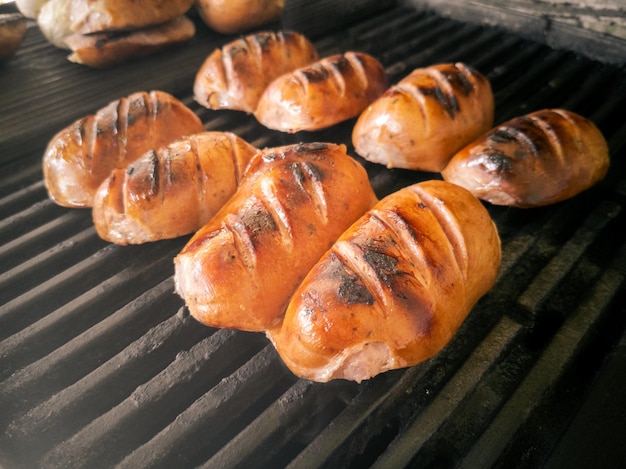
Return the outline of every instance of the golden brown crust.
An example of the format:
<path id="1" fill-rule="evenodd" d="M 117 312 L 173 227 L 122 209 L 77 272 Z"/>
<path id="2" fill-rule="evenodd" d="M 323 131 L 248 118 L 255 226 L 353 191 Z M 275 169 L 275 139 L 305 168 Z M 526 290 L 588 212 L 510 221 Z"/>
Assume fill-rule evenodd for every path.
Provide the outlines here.
<path id="1" fill-rule="evenodd" d="M 415 70 L 389 89 L 360 115 L 353 130 L 352 139 L 356 152 L 367 160 L 393 167 L 434 172 L 440 171 L 458 150 L 493 126 L 494 100 L 489 81 L 481 73 L 462 63 L 450 64 L 440 64 Z"/>
<path id="2" fill-rule="evenodd" d="M 445 346 L 460 326 L 478 299 L 492 287 L 498 274 L 501 258 L 500 241 L 494 224 L 482 204 L 466 190 L 445 181 L 432 180 L 405 188 L 384 198 L 347 230 L 311 270 L 293 296 L 280 329 L 267 332 L 287 366 L 298 376 L 317 381 L 341 378 L 359 381 L 391 369 L 411 366 L 432 356 Z"/>
<path id="3" fill-rule="evenodd" d="M 194 85 L 194 95 L 197 102 L 210 109 L 231 109 L 253 113 L 264 90 L 273 80 L 283 74 L 304 66 L 319 59 L 315 46 L 301 34 L 290 32 L 259 32 L 231 42 L 213 52 L 204 62 L 196 74 Z"/>
<path id="4" fill-rule="evenodd" d="M 279 77 L 268 86 L 260 99 L 255 116 L 260 123 L 271 129 L 292 133 L 304 130 L 309 131 L 320 130 L 356 116 L 370 103 L 383 93 L 388 83 L 384 69 L 377 59 L 367 54 L 356 52 L 346 52 L 321 59 L 315 63 Z"/>
<path id="5" fill-rule="evenodd" d="M 209 27 L 218 32 L 226 34 L 243 32 L 268 23 L 279 18 L 284 9 L 285 4 L 285 0 L 196 0 L 195 5 L 201 17 Z"/>
<path id="6" fill-rule="evenodd" d="M 195 27 L 193 22 L 184 15 L 165 23 L 130 31 L 110 33 L 96 33 L 87 35 L 79 34 L 70 35 L 64 39 L 66 44 L 74 52 L 68 57 L 70 61 L 96 68 L 102 68 L 126 61 L 131 58 L 145 56 L 171 45 L 187 41 L 195 35 Z"/>
<path id="7" fill-rule="evenodd" d="M 610 164 L 608 145 L 602 134 L 592 122 L 573 112 L 560 109 L 546 109 L 512 119 L 496 127 L 457 153 L 442 172 L 445 179 L 464 187 L 480 198 L 494 204 L 526 208 L 542 206 L 568 199 L 591 187 L 604 177 Z"/>
<path id="8" fill-rule="evenodd" d="M 100 186 L 94 198 L 93 217 L 97 233 L 105 240 L 122 245 L 143 243 L 186 235 L 199 229 L 218 211 L 235 192 L 245 168 L 256 151 L 254 147 L 232 133 L 224 132 L 203 132 L 176 141 L 155 151 L 151 150 L 122 169 L 116 169 Z"/>
<path id="9" fill-rule="evenodd" d="M 176 290 L 184 299 L 192 315 L 204 325 L 253 331 L 263 331 L 278 324 L 291 294 L 311 267 L 347 227 L 373 205 L 376 200 L 364 168 L 346 154 L 345 146 L 326 143 L 310 143 L 267 149 L 259 152 L 252 160 L 237 191 L 215 217 L 199 230 L 175 259 L 175 276 Z"/>
<path id="10" fill-rule="evenodd" d="M 68 14 L 72 21 L 71 27 L 72 31 L 83 34 L 87 34 L 106 31 L 115 31 L 142 28 L 148 26 L 164 23 L 185 14 L 193 5 L 193 0 L 71 0 L 69 5 Z"/>
<path id="11" fill-rule="evenodd" d="M 48 144 L 43 159 L 44 182 L 50 196 L 57 204 L 70 207 L 91 207 L 94 195 L 99 186 L 115 168 L 122 168 L 149 150 L 166 145 L 183 136 L 197 133 L 204 130 L 201 120 L 180 101 L 167 93 L 160 91 L 138 92 L 110 103 L 94 114 L 81 118 L 55 135 Z"/>

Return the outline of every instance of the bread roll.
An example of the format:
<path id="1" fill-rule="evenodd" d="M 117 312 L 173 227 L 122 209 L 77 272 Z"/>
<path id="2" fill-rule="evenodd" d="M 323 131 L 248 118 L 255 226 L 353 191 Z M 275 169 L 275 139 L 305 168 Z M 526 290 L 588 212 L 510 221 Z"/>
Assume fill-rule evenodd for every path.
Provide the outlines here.
<path id="1" fill-rule="evenodd" d="M 391 168 L 395 167 L 422 171 L 439 172 L 458 150 L 493 126 L 494 100 L 489 81 L 477 71 L 462 63 L 451 64 L 441 64 L 415 70 L 389 89 L 360 115 L 353 130 L 352 139 L 356 152 L 365 159 Z"/>
<path id="2" fill-rule="evenodd" d="M 100 186 L 94 198 L 93 217 L 96 230 L 102 239 L 121 245 L 142 243 L 186 235 L 199 229 L 218 211 L 235 192 L 245 168 L 256 151 L 254 147 L 232 133 L 224 132 L 203 132 L 176 141 L 156 151 L 150 150 L 123 169 L 116 169 Z"/>
<path id="3" fill-rule="evenodd" d="M 0 14 L 0 61 L 11 56 L 18 50 L 23 41 L 26 30 L 26 18 L 20 14 L 17 13 L 13 14 Z"/>
<path id="4" fill-rule="evenodd" d="M 283 11 L 285 4 L 285 0 L 196 0 L 195 5 L 201 17 L 209 27 L 218 32 L 226 34 L 243 32 L 268 23 L 279 18 Z"/>
<path id="5" fill-rule="evenodd" d="M 469 190 L 477 197 L 495 204 L 525 208 L 537 207 L 555 203 L 570 198 L 591 187 L 605 176 L 610 163 L 608 145 L 602 134 L 594 124 L 580 115 L 561 109 L 547 109 L 512 119 L 496 127 L 467 146 L 457 153 L 442 172 L 444 178 Z"/>
<path id="6" fill-rule="evenodd" d="M 195 35 L 195 24 L 185 16 L 180 16 L 170 21 L 157 25 L 129 31 L 113 33 L 75 34 L 68 36 L 64 40 L 67 45 L 73 52 L 68 58 L 72 62 L 83 64 L 95 68 L 102 68 L 126 61 L 131 58 L 149 55 L 168 46 L 187 41 Z"/>
<path id="7" fill-rule="evenodd" d="M 260 123 L 271 129 L 292 133 L 304 130 L 309 131 L 320 130 L 356 116 L 370 103 L 383 93 L 387 86 L 387 77 L 381 64 L 372 56 L 357 52 L 347 52 L 322 59 L 314 64 L 301 68 L 277 78 L 267 87 L 260 100 L 255 115 Z"/>
<path id="8" fill-rule="evenodd" d="M 386 197 L 350 227 L 311 270 L 292 297 L 281 327 L 267 332 L 286 365 L 299 377 L 321 382 L 339 378 L 360 382 L 385 371 L 414 365 L 434 355 L 449 342 L 476 303 L 495 283 L 501 260 L 500 240 L 495 226 L 482 204 L 466 190 L 446 181 L 432 180 L 402 189 Z"/>
<path id="9" fill-rule="evenodd" d="M 194 85 L 194 95 L 197 102 L 210 109 L 225 109 L 240 110 L 251 114 L 256 110 L 259 99 L 267 86 L 277 77 L 318 60 L 318 55 L 314 45 L 302 35 L 294 32 L 259 32 L 233 41 L 214 51 L 204 62 L 196 74 Z"/>
<path id="10" fill-rule="evenodd" d="M 164 23 L 185 14 L 193 5 L 193 0 L 71 0 L 69 5 L 68 14 L 71 19 L 71 30 L 77 33 L 86 34 L 107 31 L 115 31 L 142 28 L 148 26 Z"/>
<path id="11" fill-rule="evenodd" d="M 313 265 L 348 226 L 372 206 L 376 199 L 364 168 L 347 154 L 345 146 L 326 143 L 312 143 L 265 149 L 254 156 L 236 193 L 212 219 L 194 235 L 175 260 L 175 289 L 185 301 L 192 315 L 200 322 L 209 326 L 254 331 L 263 331 L 279 324 L 290 296 Z"/>
<path id="12" fill-rule="evenodd" d="M 91 207 L 96 190 L 115 168 L 122 168 L 149 150 L 164 146 L 183 136 L 197 133 L 204 130 L 202 123 L 194 113 L 181 102 L 171 95 L 161 91 L 148 92 L 138 92 L 110 103 L 94 114 L 81 118 L 55 135 L 48 144 L 43 159 L 44 182 L 50 196 L 57 204 L 69 207 Z"/>

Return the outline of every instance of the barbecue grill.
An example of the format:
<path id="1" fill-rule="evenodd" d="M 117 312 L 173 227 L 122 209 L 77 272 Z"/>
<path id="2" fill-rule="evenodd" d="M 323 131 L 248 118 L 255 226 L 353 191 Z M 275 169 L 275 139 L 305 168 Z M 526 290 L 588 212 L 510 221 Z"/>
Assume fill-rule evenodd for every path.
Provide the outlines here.
<path id="1" fill-rule="evenodd" d="M 172 261 L 189 237 L 135 246 L 115 246 L 98 239 L 89 211 L 58 207 L 48 198 L 42 181 L 41 160 L 48 139 L 73 121 L 137 90 L 161 89 L 175 95 L 198 114 L 208 130 L 232 131 L 259 148 L 311 141 L 342 143 L 366 168 L 376 193 L 381 197 L 410 183 L 441 177 L 437 174 L 386 168 L 358 159 L 349 140 L 354 119 L 322 131 L 288 135 L 262 128 L 251 116 L 232 111 L 208 111 L 192 101 L 194 73 L 211 51 L 236 37 L 212 32 L 191 13 L 199 28 L 190 43 L 102 71 L 67 62 L 66 52 L 50 46 L 33 23 L 18 54 L 0 65 L 0 466 L 8 468 L 137 467 L 263 468 L 540 467 L 616 467 L 626 457 L 626 245 L 623 228 L 626 217 L 626 78 L 624 44 L 611 38 L 605 42 L 619 47 L 600 55 L 602 37 L 582 35 L 592 48 L 578 47 L 574 28 L 553 28 L 561 48 L 523 33 L 515 16 L 494 26 L 494 17 L 479 23 L 475 9 L 467 20 L 451 16 L 451 8 L 436 9 L 424 3 L 387 1 L 345 2 L 292 0 L 280 21 L 266 27 L 292 29 L 307 34 L 323 55 L 357 49 L 378 57 L 394 83 L 416 67 L 463 60 L 490 78 L 496 102 L 495 123 L 542 108 L 563 107 L 586 116 L 602 130 L 611 148 L 611 166 L 605 179 L 591 189 L 567 201 L 547 207 L 523 210 L 485 204 L 499 229 L 504 259 L 496 285 L 477 305 L 448 346 L 432 359 L 411 368 L 384 373 L 360 384 L 339 380 L 324 384 L 297 379 L 286 368 L 263 334 L 214 329 L 197 324 L 174 291 Z M 456 14 L 470 14 L 466 4 Z"/>

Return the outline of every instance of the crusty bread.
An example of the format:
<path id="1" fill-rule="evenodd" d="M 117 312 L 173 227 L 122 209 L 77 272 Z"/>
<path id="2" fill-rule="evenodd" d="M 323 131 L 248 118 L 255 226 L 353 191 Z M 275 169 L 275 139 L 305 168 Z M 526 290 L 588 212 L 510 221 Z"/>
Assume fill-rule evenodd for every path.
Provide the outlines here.
<path id="1" fill-rule="evenodd" d="M 212 219 L 194 235 L 175 259 L 175 288 L 185 302 L 194 318 L 208 326 L 255 331 L 263 331 L 279 324 L 290 296 L 312 266 L 347 227 L 373 205 L 376 199 L 364 168 L 347 154 L 345 146 L 326 143 L 309 143 L 262 150 L 253 157 L 236 193 Z"/>
<path id="2" fill-rule="evenodd" d="M 283 74 L 318 60 L 318 54 L 314 45 L 303 35 L 293 32 L 259 32 L 235 40 L 214 51 L 204 62 L 196 74 L 194 85 L 194 95 L 197 102 L 210 109 L 223 109 L 240 110 L 251 114 L 256 110 L 259 99 L 267 86 L 276 78 Z"/>
<path id="3" fill-rule="evenodd" d="M 57 204 L 70 207 L 91 207 L 96 190 L 115 168 L 122 168 L 149 150 L 166 145 L 179 138 L 200 132 L 204 130 L 201 120 L 185 105 L 170 94 L 160 91 L 134 93 L 127 97 L 111 102 L 96 113 L 83 117 L 59 132 L 48 143 L 43 159 L 44 182 L 50 196 Z"/>
<path id="4" fill-rule="evenodd" d="M 272 82 L 263 93 L 254 115 L 260 123 L 271 129 L 292 133 L 304 130 L 311 131 L 323 129 L 358 115 L 365 107 L 383 93 L 388 84 L 383 66 L 373 56 L 358 52 L 346 52 L 321 59 L 317 62 L 281 76 Z"/>
<path id="5" fill-rule="evenodd" d="M 451 64 L 440 64 L 415 70 L 389 89 L 360 115 L 353 130 L 352 140 L 357 153 L 367 160 L 387 166 L 433 172 L 439 172 L 457 151 L 493 126 L 494 100 L 489 81 L 477 71 L 462 63 Z"/>
<path id="6" fill-rule="evenodd" d="M 281 327 L 267 332 L 286 365 L 298 376 L 320 382 L 341 378 L 360 382 L 385 371 L 414 365 L 434 355 L 449 342 L 476 303 L 495 283 L 501 260 L 500 240 L 495 226 L 483 205 L 465 189 L 445 181 L 431 180 L 402 189 L 384 198 L 347 230 L 311 270 L 293 296 Z"/>
<path id="7" fill-rule="evenodd" d="M 168 46 L 187 41 L 195 35 L 195 25 L 190 19 L 183 15 L 165 23 L 128 31 L 109 33 L 109 32 L 89 34 L 75 34 L 65 37 L 64 41 L 73 53 L 67 58 L 73 62 L 83 64 L 95 68 L 108 67 L 126 61 L 131 58 L 149 55 Z"/>
<path id="8" fill-rule="evenodd" d="M 599 129 L 589 120 L 573 112 L 561 109 L 546 109 L 512 119 L 494 128 L 458 152 L 442 172 L 444 178 L 469 190 L 477 197 L 495 204 L 525 208 L 537 207 L 555 203 L 570 198 L 591 187 L 605 176 L 610 164 L 608 145 Z"/>

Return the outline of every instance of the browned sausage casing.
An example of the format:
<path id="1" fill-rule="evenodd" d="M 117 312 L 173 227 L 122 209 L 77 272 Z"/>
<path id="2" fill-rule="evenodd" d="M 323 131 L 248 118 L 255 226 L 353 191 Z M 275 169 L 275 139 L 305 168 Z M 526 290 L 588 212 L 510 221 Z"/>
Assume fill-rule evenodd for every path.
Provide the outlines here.
<path id="1" fill-rule="evenodd" d="M 71 21 L 71 30 L 82 34 L 86 34 L 105 31 L 117 31 L 134 29 L 164 23 L 185 14 L 193 5 L 194 0 L 70 0 L 67 13 Z"/>
<path id="2" fill-rule="evenodd" d="M 285 5 L 285 0 L 195 0 L 196 7 L 201 17 L 208 26 L 218 32 L 227 34 L 243 32 L 270 22 L 277 19 L 283 12 Z"/>
<path id="3" fill-rule="evenodd" d="M 440 64 L 415 70 L 389 89 L 360 115 L 353 130 L 352 140 L 357 153 L 367 160 L 391 167 L 434 172 L 440 171 L 457 151 L 493 126 L 494 100 L 489 81 L 477 71 L 462 63 L 450 64 Z"/>
<path id="4" fill-rule="evenodd" d="M 50 197 L 58 204 L 69 207 L 91 207 L 96 190 L 114 169 L 124 167 L 147 151 L 166 145 L 186 135 L 194 134 L 204 130 L 202 123 L 195 113 L 174 97 L 162 91 L 153 91 L 149 93 L 139 92 L 110 103 L 96 113 L 80 119 L 61 131 L 52 138 L 48 145 L 43 158 L 44 181 Z"/>
<path id="5" fill-rule="evenodd" d="M 356 116 L 370 103 L 384 92 L 388 84 L 385 72 L 381 64 L 373 57 L 367 54 L 356 52 L 348 52 L 325 58 L 309 66 L 301 68 L 278 78 L 269 85 L 261 97 L 255 115 L 260 123 L 271 129 L 292 133 L 304 130 L 309 131 L 320 130 Z"/>
<path id="6" fill-rule="evenodd" d="M 90 34 L 73 34 L 63 39 L 72 52 L 68 59 L 73 62 L 83 64 L 95 68 L 107 67 L 127 60 L 134 57 L 139 57 L 151 54 L 167 46 L 183 42 L 192 38 L 195 33 L 195 25 L 190 19 L 183 15 L 168 22 L 118 34 L 112 34 L 107 32 Z"/>
<path id="7" fill-rule="evenodd" d="M 192 315 L 200 322 L 209 326 L 255 331 L 263 331 L 279 324 L 290 296 L 312 266 L 348 226 L 374 204 L 376 200 L 364 168 L 347 154 L 344 146 L 325 143 L 310 143 L 263 150 L 254 156 L 237 191 L 217 215 L 194 235 L 175 260 L 175 276 L 176 290 L 184 299 Z"/>
<path id="8" fill-rule="evenodd" d="M 194 95 L 197 102 L 210 109 L 225 109 L 240 110 L 251 114 L 256 110 L 259 99 L 267 86 L 277 77 L 318 60 L 318 54 L 314 45 L 303 35 L 293 32 L 259 32 L 236 40 L 214 51 L 204 62 L 196 74 L 194 85 Z"/>
<path id="9" fill-rule="evenodd" d="M 501 261 L 500 240 L 495 226 L 483 205 L 466 190 L 446 181 L 432 180 L 402 189 L 384 198 L 347 230 L 312 269 L 294 294 L 281 327 L 267 332 L 285 363 L 299 377 L 322 382 L 338 378 L 360 381 L 388 370 L 414 365 L 434 355 L 450 341 L 476 302 L 495 284 Z"/>
<path id="10" fill-rule="evenodd" d="M 177 141 L 165 147 L 149 151 L 123 169 L 116 169 L 101 185 L 94 198 L 93 217 L 96 229 L 102 239 L 121 245 L 142 243 L 181 236 L 198 230 L 219 210 L 234 193 L 248 163 L 257 149 L 232 133 L 222 132 L 203 132 Z"/>
<path id="11" fill-rule="evenodd" d="M 592 122 L 573 112 L 560 109 L 546 109 L 512 119 L 496 127 L 457 153 L 442 172 L 445 179 L 468 189 L 477 197 L 497 205 L 513 206 L 523 208 L 543 206 L 570 198 L 591 187 L 605 176 L 610 164 L 608 145 L 601 132 Z"/>

